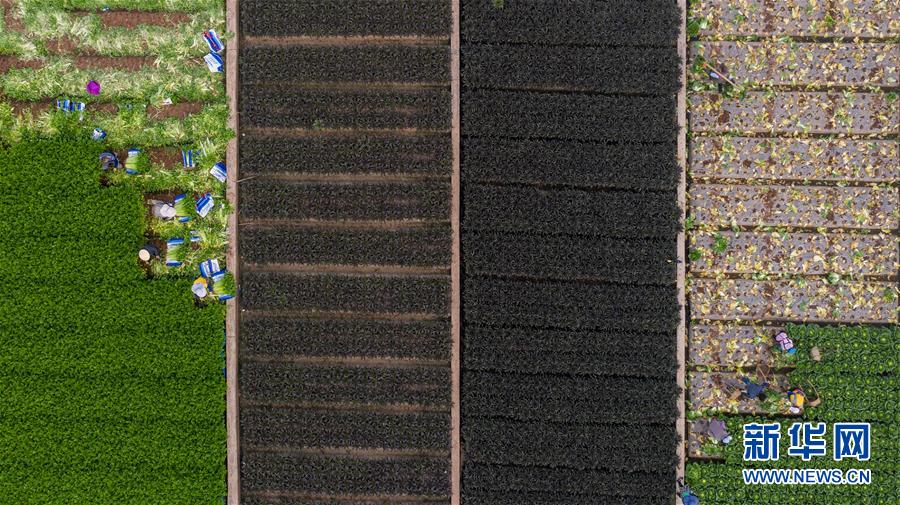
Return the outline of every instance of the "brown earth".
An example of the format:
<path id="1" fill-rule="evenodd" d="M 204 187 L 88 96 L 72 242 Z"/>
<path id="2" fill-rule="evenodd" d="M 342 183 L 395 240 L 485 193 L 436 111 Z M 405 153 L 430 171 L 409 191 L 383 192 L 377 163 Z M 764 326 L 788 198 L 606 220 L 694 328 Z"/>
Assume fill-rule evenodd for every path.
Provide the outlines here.
<path id="1" fill-rule="evenodd" d="M 6 30 L 18 32 L 24 30 L 24 25 L 19 18 L 15 16 L 13 12 L 14 6 L 14 0 L 0 0 L 0 7 L 2 7 L 4 15 L 4 21 Z"/>
<path id="2" fill-rule="evenodd" d="M 181 150 L 178 148 L 172 148 L 164 147 L 162 148 L 152 148 L 147 150 L 151 162 L 155 164 L 161 164 L 166 167 L 182 168 Z"/>
<path id="3" fill-rule="evenodd" d="M 147 25 L 167 27 L 176 27 L 183 24 L 189 23 L 191 18 L 188 13 L 151 12 L 116 10 L 105 12 L 73 11 L 74 16 L 84 16 L 95 14 L 100 17 L 101 25 L 105 28 L 110 28 L 117 27 L 133 29 L 141 25 Z"/>
<path id="4" fill-rule="evenodd" d="M 157 119 L 175 118 L 182 119 L 189 115 L 197 113 L 201 111 L 203 104 L 199 102 L 185 102 L 167 106 L 156 107 L 158 106 L 147 106 L 147 114 L 150 118 Z"/>
<path id="5" fill-rule="evenodd" d="M 83 69 L 100 69 L 111 68 L 130 71 L 137 71 L 144 67 L 150 67 L 155 66 L 155 58 L 151 57 L 126 56 L 122 57 L 90 56 L 77 56 L 74 61 L 76 68 Z"/>
<path id="6" fill-rule="evenodd" d="M 80 52 L 78 47 L 74 41 L 67 37 L 61 37 L 45 40 L 45 47 L 48 52 L 56 55 L 77 54 Z"/>
<path id="7" fill-rule="evenodd" d="M 38 59 L 26 60 L 13 56 L 0 56 L 0 74 L 3 74 L 10 70 L 13 70 L 27 68 L 40 68 L 43 64 L 41 60 Z"/>

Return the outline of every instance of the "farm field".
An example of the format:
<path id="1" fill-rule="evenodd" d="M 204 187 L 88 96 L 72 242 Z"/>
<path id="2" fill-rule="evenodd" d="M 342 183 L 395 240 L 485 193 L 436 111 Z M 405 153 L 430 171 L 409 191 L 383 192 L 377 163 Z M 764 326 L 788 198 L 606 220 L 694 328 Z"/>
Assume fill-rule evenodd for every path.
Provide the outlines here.
<path id="1" fill-rule="evenodd" d="M 888 1 L 817 3 L 701 0 L 692 4 L 689 12 L 688 75 L 689 152 L 688 175 L 688 297 L 691 318 L 688 357 L 689 418 L 730 415 L 728 423 L 735 430 L 753 418 L 790 420 L 786 390 L 802 384 L 818 389 L 824 404 L 804 412 L 804 419 L 872 422 L 876 439 L 886 443 L 892 432 L 882 422 L 897 415 L 896 380 L 892 370 L 868 369 L 863 361 L 854 371 L 826 360 L 813 366 L 807 354 L 814 345 L 825 352 L 856 338 L 861 360 L 871 350 L 889 360 L 895 356 L 897 323 L 898 129 L 898 10 Z M 714 503 L 782 502 L 787 499 L 775 486 L 744 486 L 740 478 L 740 454 L 706 441 L 702 432 L 689 431 L 689 457 L 720 462 L 688 465 L 688 476 L 705 481 L 704 501 L 714 495 Z M 792 503 L 843 503 L 854 498 L 873 503 L 890 503 L 897 476 L 892 470 L 880 472 L 879 485 L 855 488 L 819 486 L 792 495 Z M 773 382 L 765 403 L 732 398 L 742 376 Z M 787 360 L 774 349 L 774 334 L 786 328 L 799 349 L 796 360 Z M 879 398 L 861 406 L 850 392 L 862 388 Z M 731 81 L 719 87 L 706 76 L 713 70 Z M 799 323 L 818 323 L 829 326 L 795 326 Z"/>
<path id="2" fill-rule="evenodd" d="M 224 33 L 224 2 L 179 0 L 174 2 L 17 0 L 0 2 L 0 225 L 4 245 L 0 247 L 0 364 L 0 493 L 8 503 L 187 504 L 220 503 L 226 494 L 224 303 L 195 300 L 191 290 L 201 260 L 217 259 L 224 264 L 227 243 L 225 186 L 209 172 L 215 163 L 223 160 L 230 133 L 222 73 L 211 73 L 201 59 L 209 50 L 202 31 L 212 28 Z M 191 205 L 178 207 L 180 220 L 163 220 L 152 213 L 153 200 L 173 201 L 181 193 Z M 194 202 L 207 193 L 217 204 L 205 217 L 196 212 Z M 149 244 L 161 253 L 147 262 L 138 261 L 138 251 Z M 185 168 L 181 150 L 193 152 L 193 167 Z M 101 171 L 103 152 L 119 161 Z M 228 275 L 218 285 L 224 295 Z M 183 240 L 186 246 L 168 246 Z"/>
<path id="3" fill-rule="evenodd" d="M 676 96 L 680 82 L 677 42 L 680 20 L 676 3 L 667 1 L 596 3 L 461 1 L 462 356 L 461 399 L 462 504 L 672 503 L 677 463 L 677 328 L 679 317 L 676 288 L 677 233 L 679 224 Z"/>
<path id="4" fill-rule="evenodd" d="M 409 1 L 253 0 L 240 2 L 239 155 L 241 178 L 238 215 L 241 294 L 239 302 L 240 493 L 244 504 L 395 503 L 450 503 L 451 345 L 450 299 L 451 223 L 450 0 Z"/>

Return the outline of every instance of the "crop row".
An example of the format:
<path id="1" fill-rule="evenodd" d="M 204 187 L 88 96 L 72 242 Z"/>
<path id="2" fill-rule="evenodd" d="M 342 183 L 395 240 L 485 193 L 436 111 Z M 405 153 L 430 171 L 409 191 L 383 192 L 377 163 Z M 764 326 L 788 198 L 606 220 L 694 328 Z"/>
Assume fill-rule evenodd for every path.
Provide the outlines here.
<path id="1" fill-rule="evenodd" d="M 464 138 L 462 142 L 462 161 L 461 174 L 465 182 L 538 183 L 590 187 L 604 187 L 626 189 L 668 190 L 676 187 L 679 169 L 675 155 L 676 147 L 673 140 L 664 140 L 643 144 L 639 147 L 626 144 L 591 143 L 561 140 L 541 140 Z"/>
<path id="2" fill-rule="evenodd" d="M 709 177 L 735 179 L 828 180 L 886 182 L 896 178 L 895 161 L 899 155 L 897 141 L 888 140 L 820 139 L 788 138 L 761 138 L 718 136 L 695 136 L 690 141 L 689 147 L 691 154 L 690 175 L 695 178 Z"/>
<path id="3" fill-rule="evenodd" d="M 467 232 L 462 235 L 463 266 L 467 275 L 508 275 L 573 280 L 585 280 L 642 284 L 670 284 L 674 282 L 676 253 L 674 245 L 670 240 L 654 239 L 628 239 L 574 236 L 570 235 L 538 235 L 481 231 Z"/>
<path id="4" fill-rule="evenodd" d="M 757 281 L 749 279 L 720 280 L 710 279 L 694 279 L 687 288 L 692 302 L 693 317 L 701 319 L 782 320 L 807 320 L 812 319 L 846 321 L 872 321 L 895 322 L 897 305 L 896 283 L 839 280 L 836 284 L 827 280 L 812 279 L 801 282 L 783 280 L 767 281 Z"/>
<path id="5" fill-rule="evenodd" d="M 885 229 L 898 227 L 898 218 L 895 211 L 898 194 L 898 188 L 805 186 L 801 187 L 706 184 L 695 184 L 691 190 L 691 212 L 698 222 L 714 226 L 791 226 L 808 227 Z"/>
<path id="6" fill-rule="evenodd" d="M 672 95 L 677 91 L 680 63 L 674 47 L 637 47 L 631 46 L 597 47 L 531 46 L 500 44 L 468 44 L 462 47 L 461 60 L 461 78 L 465 86 L 474 88 L 559 89 L 608 93 L 639 93 L 659 95 Z"/>
<path id="7" fill-rule="evenodd" d="M 614 96 L 572 93 L 547 93 L 515 91 L 475 90 L 463 89 L 460 101 L 464 136 L 568 139 L 590 141 L 604 141 L 635 144 L 673 140 L 676 133 L 676 103 L 674 95 L 660 96 Z"/>
<path id="8" fill-rule="evenodd" d="M 450 211 L 450 188 L 448 182 L 372 182 L 342 183 L 294 182 L 269 180 L 251 180 L 241 185 L 240 198 L 241 203 L 240 212 L 242 219 L 368 220 L 402 220 L 425 219 L 448 220 Z"/>
<path id="9" fill-rule="evenodd" d="M 648 471 L 642 470 L 608 471 L 547 466 L 489 465 L 466 459 L 463 469 L 463 475 L 470 490 L 476 490 L 479 494 L 494 491 L 514 491 L 520 493 L 556 494 L 559 498 L 567 496 L 567 501 L 550 500 L 543 503 L 578 503 L 570 500 L 591 499 L 590 503 L 609 503 L 601 497 L 610 496 L 630 497 L 630 499 L 649 497 L 670 497 L 672 493 L 672 472 L 658 471 L 657 467 Z"/>
<path id="10" fill-rule="evenodd" d="M 591 424 L 617 423 L 622 424 L 672 423 L 677 416 L 675 396 L 677 389 L 675 380 L 619 377 L 592 377 L 557 375 L 535 375 L 470 371 L 464 370 L 462 376 L 462 412 L 465 423 L 474 421 L 474 417 L 500 418 L 524 421 L 540 421 Z"/>
<path id="11" fill-rule="evenodd" d="M 340 356 L 344 357 L 357 356 L 435 359 L 449 360 L 450 350 L 450 332 L 449 321 L 359 320 L 346 319 L 332 320 L 315 319 L 243 318 L 241 322 L 242 356 Z"/>
<path id="12" fill-rule="evenodd" d="M 359 459 L 351 457 L 334 457 L 311 455 L 272 454 L 249 451 L 243 455 L 241 469 L 241 484 L 243 492 L 267 491 L 338 495 L 414 495 L 443 496 L 449 494 L 449 462 L 448 458 L 420 459 Z"/>
<path id="13" fill-rule="evenodd" d="M 0 443 L 4 448 L 4 480 L 8 478 L 5 469 L 11 466 L 57 468 L 70 466 L 74 454 L 81 461 L 90 461 L 95 468 L 132 468 L 137 460 L 145 470 L 164 470 L 168 468 L 196 469 L 220 467 L 222 455 L 219 450 L 225 439 L 221 416 L 199 416 L 194 419 L 173 421 L 168 419 L 148 418 L 136 423 L 128 419 L 98 419 L 87 416 L 81 419 L 52 416 L 36 416 L 27 420 L 15 419 L 6 421 L 0 436 Z M 171 449 L 178 446 L 177 452 Z"/>
<path id="14" fill-rule="evenodd" d="M 762 272 L 785 274 L 892 275 L 898 262 L 898 251 L 895 237 L 885 233 L 862 235 L 838 233 L 826 234 L 812 233 L 734 232 L 726 231 L 712 233 L 698 230 L 691 234 L 690 247 L 701 255 L 691 257 L 690 269 L 695 272 L 723 272 L 752 274 Z"/>
<path id="15" fill-rule="evenodd" d="M 312 136 L 297 138 L 262 137 L 248 135 L 240 137 L 240 154 L 241 172 L 245 174 L 291 173 L 333 174 L 449 174 L 451 162 L 451 143 L 445 135 L 429 136 L 404 136 L 396 137 L 386 136 L 320 137 Z"/>
<path id="16" fill-rule="evenodd" d="M 352 404 L 367 404 L 449 406 L 450 396 L 449 370 L 436 368 L 390 368 L 378 367 L 251 362 L 245 361 L 240 366 L 241 386 L 243 400 L 280 403 L 296 402 Z"/>
<path id="17" fill-rule="evenodd" d="M 247 0 L 241 3 L 241 30 L 244 35 L 253 36 L 411 36 L 417 35 L 430 36 L 449 35 L 452 20 L 449 0 Z"/>
<path id="18" fill-rule="evenodd" d="M 467 322 L 462 360 L 464 368 L 469 370 L 558 374 L 670 377 L 674 372 L 677 365 L 674 354 L 669 352 L 675 345 L 675 333 L 635 333 L 604 331 L 585 331 L 524 328 L 495 328 L 480 326 Z"/>
<path id="19" fill-rule="evenodd" d="M 512 481 L 504 486 L 516 490 L 543 490 L 526 487 L 532 485 L 540 486 L 544 479 L 553 480 L 549 474 L 535 480 L 535 467 L 560 469 L 572 479 L 571 470 L 600 469 L 619 471 L 657 473 L 664 469 L 673 468 L 677 457 L 671 449 L 677 440 L 674 424 L 658 425 L 580 424 L 514 421 L 501 419 L 468 418 L 462 426 L 462 438 L 466 447 L 466 461 L 508 466 L 502 470 L 494 470 Z M 585 493 L 584 481 L 573 486 Z M 641 489 L 637 486 L 632 492 Z"/>
<path id="20" fill-rule="evenodd" d="M 810 360 L 808 353 L 798 353 L 798 366 L 802 369 L 808 367 L 811 371 L 824 366 L 832 373 L 838 372 L 865 375 L 876 373 L 895 373 L 900 353 L 900 327 L 832 327 L 791 325 L 787 328 L 790 336 L 800 342 L 804 349 L 819 348 L 822 360 L 819 364 Z"/>
<path id="21" fill-rule="evenodd" d="M 736 83 L 752 85 L 872 86 L 892 86 L 898 83 L 898 68 L 885 56 L 895 49 L 892 44 L 802 42 L 771 40 L 756 42 L 729 41 L 713 42 L 694 42 L 690 47 L 687 61 L 707 61 L 727 74 L 730 79 Z M 703 65 L 694 65 L 689 79 L 706 79 Z"/>
<path id="22" fill-rule="evenodd" d="M 516 0 L 504 0 L 501 8 L 496 6 L 497 2 L 478 0 L 461 0 L 461 38 L 463 43 L 486 42 L 533 43 L 551 45 L 659 45 L 674 46 L 679 33 L 678 29 L 680 14 L 677 4 L 664 0 L 651 0 L 638 2 L 626 0 L 616 0 L 600 2 L 584 1 L 565 2 Z"/>
<path id="23" fill-rule="evenodd" d="M 664 238 L 674 236 L 678 225 L 678 211 L 674 192 L 655 192 L 651 193 L 571 190 L 566 189 L 552 190 L 514 186 L 503 187 L 474 184 L 465 184 L 462 191 L 463 209 L 463 229 L 469 231 L 492 231 L 516 233 L 567 234 L 591 236 Z"/>
<path id="24" fill-rule="evenodd" d="M 741 97 L 726 97 L 716 92 L 694 93 L 688 98 L 690 129 L 695 132 L 745 132 L 771 134 L 805 133 L 820 134 L 847 134 L 896 135 L 900 129 L 896 120 L 900 107 L 897 100 L 882 93 L 790 92 L 774 92 L 752 91 Z"/>
<path id="25" fill-rule="evenodd" d="M 538 281 L 468 278 L 463 287 L 463 307 L 467 324 L 534 326 L 543 327 L 635 331 L 664 332 L 671 330 L 678 318 L 677 305 L 671 303 L 676 294 L 676 286 L 644 286 L 605 284 L 588 284 L 542 280 Z"/>
<path id="26" fill-rule="evenodd" d="M 740 326 L 727 324 L 711 325 L 692 324 L 689 331 L 689 363 L 696 365 L 713 365 L 718 364 L 732 366 L 754 366 L 762 363 L 772 366 L 774 361 L 771 351 L 772 342 L 764 338 L 770 331 L 763 329 L 758 330 L 751 326 Z"/>
<path id="27" fill-rule="evenodd" d="M 253 272 L 246 272 L 242 277 L 242 292 L 243 308 L 261 310 L 349 311 L 355 312 L 445 314 L 449 309 L 450 287 L 446 277 L 380 276 Z"/>
<path id="28" fill-rule="evenodd" d="M 359 265 L 400 265 L 447 266 L 450 262 L 450 230 L 443 226 L 442 227 L 415 228 L 388 230 L 354 229 L 331 229 L 284 227 L 248 228 L 242 231 L 240 255 L 245 262 L 262 264 L 269 263 L 332 264 Z"/>
<path id="29" fill-rule="evenodd" d="M 847 37 L 858 36 L 887 38 L 897 34 L 899 18 L 894 0 L 838 0 L 828 9 L 807 0 L 783 0 L 775 3 L 764 0 L 742 0 L 741 9 L 726 1 L 704 0 L 691 7 L 693 17 L 708 21 L 700 31 L 700 35 L 722 37 L 740 35 L 782 37 L 786 36 L 807 37 L 819 36 L 826 37 Z"/>
<path id="30" fill-rule="evenodd" d="M 361 45 L 353 46 L 325 47 L 321 46 L 249 47 L 243 49 L 240 69 L 241 83 L 247 85 L 270 85 L 276 83 L 294 84 L 301 83 L 364 82 L 395 83 L 449 83 L 450 52 L 445 46 L 385 46 Z"/>
<path id="31" fill-rule="evenodd" d="M 243 84 L 240 91 L 240 115 L 243 127 L 277 128 L 336 129 L 399 129 L 408 128 L 439 130 L 449 129 L 450 123 L 450 94 L 448 89 L 392 90 L 302 90 L 247 84 Z"/>
<path id="32" fill-rule="evenodd" d="M 281 447 L 302 448 L 319 447 L 342 448 L 360 448 L 449 450 L 450 416 L 443 413 L 323 411 L 258 407 L 242 408 L 240 413 L 241 443 L 254 447 Z"/>

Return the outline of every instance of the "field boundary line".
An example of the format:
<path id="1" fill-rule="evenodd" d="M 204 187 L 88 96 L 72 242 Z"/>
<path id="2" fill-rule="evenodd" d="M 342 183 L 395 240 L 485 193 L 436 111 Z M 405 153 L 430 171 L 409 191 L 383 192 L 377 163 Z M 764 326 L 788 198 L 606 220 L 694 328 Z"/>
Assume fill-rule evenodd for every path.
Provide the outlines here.
<path id="1" fill-rule="evenodd" d="M 229 116 L 228 125 L 235 133 L 235 137 L 230 140 L 227 147 L 226 164 L 228 169 L 227 186 L 227 198 L 233 209 L 228 218 L 229 240 L 228 256 L 226 261 L 228 270 L 232 272 L 236 283 L 239 287 L 238 206 L 238 182 L 239 178 L 238 155 L 239 122 L 238 117 L 238 55 L 240 38 L 239 33 L 239 0 L 226 0 L 226 30 L 234 35 L 226 47 L 226 90 L 229 106 Z M 233 299 L 227 302 L 226 327 L 226 384 L 227 505 L 240 505 L 240 463 L 238 375 L 239 323 L 239 309 L 240 291 L 238 288 Z"/>
<path id="2" fill-rule="evenodd" d="M 451 360 L 451 505 L 461 505 L 461 472 L 462 458 L 461 435 L 461 324 L 462 320 L 461 291 L 461 244 L 460 221 L 461 189 L 461 116 L 460 97 L 461 93 L 460 70 L 460 24 L 461 8 L 459 0 L 451 0 L 452 30 L 450 42 L 451 52 L 451 128 L 452 150 L 451 209 L 452 251 L 451 274 L 451 331 L 452 335 Z"/>
<path id="3" fill-rule="evenodd" d="M 687 153 L 686 83 L 687 77 L 687 38 L 686 34 L 687 4 L 686 0 L 677 0 L 681 15 L 681 21 L 679 29 L 678 50 L 680 60 L 682 64 L 681 73 L 681 84 L 677 97 L 678 134 L 677 145 L 677 155 L 680 168 L 677 194 L 679 210 L 679 220 L 680 224 L 677 239 L 677 293 L 680 317 L 677 332 L 677 356 L 678 368 L 676 380 L 679 388 L 678 407 L 679 416 L 676 427 L 678 442 L 676 453 L 678 460 L 676 473 L 679 478 L 683 478 L 685 474 L 686 448 L 687 439 L 686 432 L 686 390 L 685 364 L 687 351 L 686 280 L 686 236 L 683 224 L 685 220 L 687 203 L 686 192 L 686 176 L 688 164 Z M 675 498 L 676 504 L 679 498 Z"/>

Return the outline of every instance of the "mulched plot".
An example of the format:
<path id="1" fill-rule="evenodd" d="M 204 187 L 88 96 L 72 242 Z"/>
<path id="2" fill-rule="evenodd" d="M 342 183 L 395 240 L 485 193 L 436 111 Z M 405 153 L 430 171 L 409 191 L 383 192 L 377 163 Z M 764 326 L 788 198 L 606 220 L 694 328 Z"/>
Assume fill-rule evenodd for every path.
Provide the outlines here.
<path id="1" fill-rule="evenodd" d="M 898 219 L 896 212 L 898 193 L 896 188 L 836 187 L 810 186 L 768 186 L 695 184 L 691 192 L 691 213 L 698 222 L 711 226 L 725 227 L 738 226 L 784 226 L 813 228 L 892 229 L 897 227 Z"/>
<path id="2" fill-rule="evenodd" d="M 773 281 L 693 279 L 688 289 L 692 304 L 692 316 L 696 319 L 731 320 L 752 321 L 756 320 L 795 321 L 811 320 L 845 322 L 896 322 L 897 303 L 895 294 L 896 282 L 840 281 L 834 284 L 828 280 L 814 279 L 798 281 L 779 280 Z"/>
<path id="3" fill-rule="evenodd" d="M 708 27 L 700 31 L 700 35 L 706 37 L 717 37 L 737 35 L 784 36 L 839 36 L 848 37 L 857 36 L 890 38 L 900 33 L 900 11 L 893 0 L 836 0 L 825 5 L 820 0 L 780 0 L 776 2 L 765 0 L 703 0 L 692 7 L 693 16 L 708 20 Z"/>
<path id="4" fill-rule="evenodd" d="M 517 233 L 481 232 L 465 232 L 462 237 L 463 263 L 466 275 L 510 276 L 615 282 L 625 282 L 639 284 L 670 284 L 675 273 L 677 250 L 666 240 L 658 239 L 596 238 L 565 235 L 529 235 Z M 637 274 L 635 265 L 641 265 L 642 271 Z"/>
<path id="5" fill-rule="evenodd" d="M 900 129 L 897 118 L 900 113 L 900 100 L 891 100 L 882 93 L 792 92 L 779 92 L 771 94 L 763 92 L 748 92 L 745 98 L 723 98 L 719 93 L 694 93 L 688 99 L 688 107 L 690 114 L 690 130 L 697 132 L 745 132 L 777 134 L 809 133 L 816 134 L 875 134 L 886 135 L 897 134 Z"/>
<path id="6" fill-rule="evenodd" d="M 785 392 L 790 389 L 789 379 L 781 374 L 770 376 L 769 385 L 764 402 L 759 399 L 733 398 L 733 392 L 745 390 L 742 380 L 745 375 L 734 372 L 690 372 L 687 378 L 691 392 L 690 410 L 710 410 L 722 413 L 762 415 L 780 412 L 786 412 L 790 405 L 786 398 Z M 748 374 L 747 377 L 756 383 L 764 382 L 755 374 Z"/>
<path id="7" fill-rule="evenodd" d="M 754 42 L 730 41 L 704 41 L 691 43 L 688 62 L 697 62 L 697 57 L 723 72 L 736 83 L 746 83 L 750 85 L 882 86 L 896 86 L 898 82 L 898 61 L 900 57 L 893 44 L 873 43 L 817 43 L 772 41 Z M 694 71 L 690 77 L 703 79 L 706 74 Z"/>
<path id="8" fill-rule="evenodd" d="M 900 167 L 897 163 L 898 155 L 898 143 L 892 140 L 771 138 L 758 138 L 719 136 L 696 136 L 690 140 L 690 174 L 693 178 L 740 179 L 757 180 L 890 182 L 900 177 Z"/>
<path id="9" fill-rule="evenodd" d="M 896 237 L 885 233 L 867 235 L 802 233 L 768 233 L 724 231 L 720 233 L 696 232 L 690 236 L 690 247 L 703 255 L 699 258 L 692 258 L 689 269 L 695 273 L 718 274 L 716 273 L 819 275 L 895 275 L 899 259 Z"/>
<path id="10" fill-rule="evenodd" d="M 759 364 L 772 365 L 774 360 L 770 350 L 774 343 L 774 336 L 781 328 L 757 328 L 730 324 L 712 325 L 704 325 L 696 324 L 691 326 L 689 334 L 689 351 L 688 362 L 693 365 L 752 366 Z"/>

